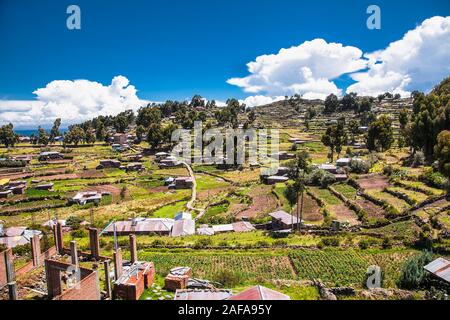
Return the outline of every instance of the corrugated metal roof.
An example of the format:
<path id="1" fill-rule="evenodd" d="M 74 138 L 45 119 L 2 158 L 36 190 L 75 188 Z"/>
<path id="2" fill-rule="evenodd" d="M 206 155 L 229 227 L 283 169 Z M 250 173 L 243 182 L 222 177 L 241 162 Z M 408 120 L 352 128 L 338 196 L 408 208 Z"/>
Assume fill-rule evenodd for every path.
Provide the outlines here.
<path id="1" fill-rule="evenodd" d="M 171 236 L 174 237 L 191 235 L 195 234 L 195 221 L 193 220 L 188 219 L 185 219 L 181 220 L 177 220 L 173 225 Z"/>
<path id="2" fill-rule="evenodd" d="M 225 300 L 232 295 L 231 290 L 219 289 L 177 289 L 175 295 L 175 300 Z"/>
<path id="3" fill-rule="evenodd" d="M 215 233 L 220 232 L 233 232 L 234 230 L 233 225 L 231 224 L 225 224 L 221 225 L 216 225 L 212 226 L 213 229 Z"/>
<path id="4" fill-rule="evenodd" d="M 110 233 L 114 233 L 114 224 L 118 233 L 137 232 L 170 232 L 174 224 L 174 220 L 167 218 L 149 218 L 147 219 L 135 220 L 136 224 L 134 226 L 132 220 L 122 221 L 118 221 L 114 223 L 107 226 L 103 232 Z"/>
<path id="5" fill-rule="evenodd" d="M 259 285 L 248 289 L 244 291 L 229 298 L 228 300 L 290 300 L 290 297 L 284 294 L 274 290 Z"/>
<path id="6" fill-rule="evenodd" d="M 289 225 L 293 224 L 291 223 L 293 222 L 294 224 L 298 223 L 299 219 L 298 221 L 297 217 L 293 216 L 286 212 L 282 210 L 274 212 L 273 212 L 269 214 L 272 218 L 279 220 L 284 224 Z"/>
<path id="7" fill-rule="evenodd" d="M 10 227 L 4 230 L 5 237 L 11 237 L 22 236 L 22 235 L 27 228 L 25 227 Z"/>
<path id="8" fill-rule="evenodd" d="M 232 224 L 233 228 L 235 232 L 247 232 L 255 230 L 255 229 L 251 223 L 246 221 L 239 221 L 241 222 L 236 222 Z"/>
<path id="9" fill-rule="evenodd" d="M 450 283 L 450 261 L 447 260 L 443 258 L 437 258 L 437 259 L 428 264 L 428 265 L 424 266 L 424 269 L 438 277 Z"/>
<path id="10" fill-rule="evenodd" d="M 197 234 L 202 235 L 214 235 L 215 233 L 213 228 L 209 227 L 200 227 L 202 228 L 197 228 Z"/>

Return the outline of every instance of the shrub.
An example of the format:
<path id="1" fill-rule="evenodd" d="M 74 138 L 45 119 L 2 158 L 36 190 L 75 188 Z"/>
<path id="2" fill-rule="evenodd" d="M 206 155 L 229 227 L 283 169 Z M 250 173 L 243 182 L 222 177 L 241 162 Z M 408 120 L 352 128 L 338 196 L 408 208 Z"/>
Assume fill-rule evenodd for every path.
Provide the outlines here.
<path id="1" fill-rule="evenodd" d="M 326 171 L 318 169 L 315 169 L 308 177 L 308 184 L 313 185 L 320 186 L 324 188 L 325 188 L 337 181 L 336 180 L 335 177 L 330 173 Z"/>
<path id="2" fill-rule="evenodd" d="M 237 285 L 241 282 L 241 276 L 237 273 L 233 272 L 229 270 L 221 270 L 212 277 L 213 281 L 220 283 L 223 287 L 233 287 Z"/>
<path id="3" fill-rule="evenodd" d="M 426 251 L 421 254 L 411 258 L 404 264 L 399 281 L 399 287 L 406 289 L 417 289 L 421 288 L 424 284 L 427 278 L 427 274 L 423 267 L 432 261 L 432 254 Z"/>
<path id="4" fill-rule="evenodd" d="M 340 239 L 336 237 L 326 237 L 321 239 L 321 242 L 323 246 L 332 246 L 336 247 L 339 246 L 340 242 Z"/>
<path id="5" fill-rule="evenodd" d="M 87 236 L 87 234 L 86 230 L 80 229 L 76 229 L 78 230 L 73 230 L 71 233 L 72 238 L 83 238 Z"/>
<path id="6" fill-rule="evenodd" d="M 371 165 L 367 162 L 360 160 L 354 160 L 352 159 L 350 163 L 350 171 L 359 174 L 364 174 L 369 172 Z"/>
<path id="7" fill-rule="evenodd" d="M 23 245 L 19 245 L 13 248 L 12 250 L 13 254 L 17 255 L 22 256 L 30 255 L 31 253 L 31 244 L 25 244 Z"/>
<path id="8" fill-rule="evenodd" d="M 75 216 L 70 216 L 68 219 L 67 217 L 66 224 L 69 228 L 70 227 L 75 230 L 80 228 L 80 224 L 83 220 L 79 217 Z"/>
<path id="9" fill-rule="evenodd" d="M 391 175 L 393 172 L 393 167 L 390 165 L 388 165 L 384 167 L 383 170 L 383 174 L 387 176 L 391 176 Z"/>
<path id="10" fill-rule="evenodd" d="M 278 239 L 274 241 L 272 245 L 276 247 L 288 246 L 286 245 L 288 244 L 286 240 Z"/>
<path id="11" fill-rule="evenodd" d="M 211 238 L 201 238 L 196 241 L 194 245 L 195 248 L 201 248 L 205 247 L 210 246 L 212 245 L 212 241 Z"/>
<path id="12" fill-rule="evenodd" d="M 372 239 L 361 239 L 358 244 L 359 248 L 363 250 L 367 249 L 372 246 L 376 244 L 376 240 Z"/>
<path id="13" fill-rule="evenodd" d="M 385 249 L 393 248 L 392 247 L 392 241 L 390 237 L 385 237 L 383 240 L 382 244 L 382 248 Z"/>
<path id="14" fill-rule="evenodd" d="M 160 246 L 164 246 L 165 244 L 166 243 L 162 240 L 160 239 L 156 239 L 152 241 L 151 246 L 155 246 L 153 247 Z"/>

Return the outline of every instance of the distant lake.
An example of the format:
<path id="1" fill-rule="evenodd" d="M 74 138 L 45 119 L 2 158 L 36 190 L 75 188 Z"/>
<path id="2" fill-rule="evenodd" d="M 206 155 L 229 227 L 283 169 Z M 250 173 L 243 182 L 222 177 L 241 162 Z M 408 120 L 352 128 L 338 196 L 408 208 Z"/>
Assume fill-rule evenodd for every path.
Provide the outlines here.
<path id="1" fill-rule="evenodd" d="M 28 130 L 24 129 L 18 129 L 13 131 L 20 136 L 31 136 L 33 133 L 36 137 L 38 134 L 38 130 L 36 129 L 32 129 Z M 61 134 L 63 134 L 69 130 L 66 128 L 60 128 L 59 130 Z M 50 129 L 45 129 L 48 134 L 50 133 Z"/>

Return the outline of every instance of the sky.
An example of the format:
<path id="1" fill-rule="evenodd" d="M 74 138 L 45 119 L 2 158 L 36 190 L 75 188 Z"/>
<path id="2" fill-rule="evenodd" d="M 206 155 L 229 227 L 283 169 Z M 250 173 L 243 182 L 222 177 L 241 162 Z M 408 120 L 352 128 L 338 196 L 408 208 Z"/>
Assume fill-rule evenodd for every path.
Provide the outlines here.
<path id="1" fill-rule="evenodd" d="M 287 95 L 300 94 L 309 99 L 322 98 L 331 93 L 341 96 L 347 92 L 356 92 L 361 95 L 374 95 L 387 91 L 408 95 L 413 90 L 429 91 L 435 84 L 450 74 L 450 0 L 373 1 L 357 0 L 328 1 L 272 0 L 70 0 L 0 0 L 0 125 L 12 121 L 18 128 L 34 128 L 38 125 L 49 126 L 56 117 L 63 117 L 63 126 L 85 120 L 100 114 L 115 114 L 126 109 L 136 109 L 150 101 L 187 100 L 195 94 L 222 102 L 231 97 L 238 98 L 250 106 L 272 102 Z M 366 27 L 368 5 L 374 4 L 381 9 L 381 30 L 371 30 Z M 69 30 L 66 25 L 68 6 L 75 4 L 81 9 L 81 30 Z"/>

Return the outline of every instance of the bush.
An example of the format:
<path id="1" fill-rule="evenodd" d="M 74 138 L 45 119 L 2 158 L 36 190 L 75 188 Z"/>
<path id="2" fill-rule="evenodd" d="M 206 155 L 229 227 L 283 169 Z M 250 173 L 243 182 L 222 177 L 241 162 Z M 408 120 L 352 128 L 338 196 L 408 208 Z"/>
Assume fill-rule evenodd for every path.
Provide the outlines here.
<path id="1" fill-rule="evenodd" d="M 370 247 L 371 247 L 377 243 L 376 240 L 372 239 L 363 239 L 359 241 L 358 245 L 360 249 L 364 250 L 369 248 Z"/>
<path id="2" fill-rule="evenodd" d="M 364 174 L 369 172 L 371 165 L 368 163 L 364 161 L 360 160 L 354 160 L 352 159 L 350 163 L 350 171 L 359 174 Z"/>
<path id="3" fill-rule="evenodd" d="M 74 230 L 78 229 L 80 228 L 80 224 L 83 220 L 79 217 L 75 216 L 70 216 L 66 221 L 66 226 L 70 227 Z"/>
<path id="4" fill-rule="evenodd" d="M 240 283 L 241 281 L 241 276 L 237 273 L 233 272 L 229 270 L 221 270 L 212 277 L 212 280 L 219 283 L 224 287 L 234 287 Z"/>
<path id="5" fill-rule="evenodd" d="M 72 238 L 83 238 L 87 236 L 87 234 L 86 230 L 80 229 L 76 230 L 73 230 L 71 233 Z"/>
<path id="6" fill-rule="evenodd" d="M 288 244 L 286 240 L 278 239 L 279 240 L 275 240 L 272 245 L 275 247 L 278 247 L 287 246 L 287 244 Z"/>
<path id="7" fill-rule="evenodd" d="M 211 238 L 201 238 L 196 241 L 194 245 L 194 248 L 200 248 L 207 247 L 212 245 L 212 241 Z"/>
<path id="8" fill-rule="evenodd" d="M 383 240 L 382 244 L 382 248 L 384 249 L 388 249 L 392 248 L 392 241 L 390 237 L 385 237 Z"/>
<path id="9" fill-rule="evenodd" d="M 324 246 L 332 246 L 336 247 L 339 246 L 340 243 L 340 239 L 336 237 L 326 237 L 321 239 L 321 244 Z"/>
<path id="10" fill-rule="evenodd" d="M 158 246 L 164 246 L 165 244 L 166 243 L 162 240 L 160 239 L 156 239 L 152 241 L 151 246 L 157 247 Z"/>
<path id="11" fill-rule="evenodd" d="M 308 184 L 318 186 L 322 186 L 320 187 L 325 188 L 337 181 L 336 180 L 334 176 L 334 175 L 326 171 L 318 169 L 315 169 L 308 177 Z"/>
<path id="12" fill-rule="evenodd" d="M 390 165 L 386 165 L 388 166 L 383 167 L 383 174 L 387 176 L 391 176 L 391 175 L 393 172 L 393 167 Z"/>
<path id="13" fill-rule="evenodd" d="M 31 255 L 31 244 L 26 244 L 24 245 L 19 245 L 13 248 L 12 250 L 13 254 L 21 256 L 24 256 Z"/>
<path id="14" fill-rule="evenodd" d="M 422 287 L 425 283 L 427 278 L 427 273 L 423 267 L 432 261 L 432 254 L 426 251 L 419 255 L 415 256 L 411 258 L 404 264 L 399 281 L 399 287 L 406 289 L 418 289 Z"/>

